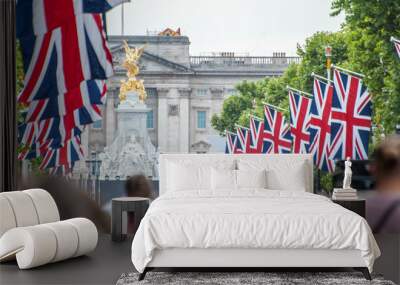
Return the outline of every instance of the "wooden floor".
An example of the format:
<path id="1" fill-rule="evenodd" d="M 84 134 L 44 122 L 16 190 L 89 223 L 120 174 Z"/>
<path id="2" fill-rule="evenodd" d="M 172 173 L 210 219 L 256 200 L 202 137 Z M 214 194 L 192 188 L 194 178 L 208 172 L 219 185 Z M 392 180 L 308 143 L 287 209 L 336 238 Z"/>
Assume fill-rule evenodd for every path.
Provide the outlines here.
<path id="1" fill-rule="evenodd" d="M 130 258 L 131 239 L 120 243 L 112 242 L 110 235 L 100 235 L 98 245 L 95 251 L 88 255 L 55 263 L 32 269 L 26 270 L 19 270 L 17 266 L 16 262 L 11 262 L 0 264 L 0 285 L 29 284 L 115 284 L 122 273 L 135 271 Z"/>
<path id="2" fill-rule="evenodd" d="M 17 266 L 16 262 L 11 262 L 0 264 L 0 285 L 33 284 L 101 284 L 115 284 L 122 273 L 131 272 L 135 271 L 130 258 L 132 239 L 118 243 L 112 242 L 110 235 L 100 235 L 98 245 L 96 250 L 87 256 L 84 256 L 28 270 L 19 270 Z M 375 236 L 382 252 L 382 256 L 376 262 L 374 272 L 384 275 L 385 279 L 393 280 L 396 284 L 400 284 L 400 239 L 399 235 L 394 236 L 390 235 L 381 235 Z M 308 269 L 304 271 L 313 271 L 313 269 Z"/>

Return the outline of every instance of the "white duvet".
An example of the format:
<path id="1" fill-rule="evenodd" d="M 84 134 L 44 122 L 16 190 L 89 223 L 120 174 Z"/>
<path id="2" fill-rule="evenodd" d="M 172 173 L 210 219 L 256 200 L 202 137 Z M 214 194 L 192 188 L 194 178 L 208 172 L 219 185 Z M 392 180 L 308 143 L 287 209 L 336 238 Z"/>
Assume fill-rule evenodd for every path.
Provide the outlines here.
<path id="1" fill-rule="evenodd" d="M 380 254 L 377 244 L 365 219 L 319 195 L 302 192 L 258 189 L 222 193 L 199 193 L 195 191 L 173 192 L 165 194 L 154 201 L 141 222 L 132 244 L 132 261 L 136 269 L 141 273 L 151 260 L 155 249 L 176 248 L 240 248 L 341 249 L 359 249 L 367 266 L 371 272 L 374 261 Z"/>

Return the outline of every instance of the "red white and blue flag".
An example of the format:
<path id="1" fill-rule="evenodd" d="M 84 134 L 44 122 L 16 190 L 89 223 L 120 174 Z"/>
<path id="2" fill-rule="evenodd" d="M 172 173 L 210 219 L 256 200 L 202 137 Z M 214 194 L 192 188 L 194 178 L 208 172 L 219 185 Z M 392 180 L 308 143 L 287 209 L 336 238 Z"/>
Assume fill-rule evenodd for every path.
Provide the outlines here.
<path id="1" fill-rule="evenodd" d="M 236 153 L 246 153 L 247 151 L 248 146 L 250 142 L 250 129 L 246 128 L 247 127 L 238 126 L 237 129 L 237 134 L 236 149 Z"/>
<path id="2" fill-rule="evenodd" d="M 371 124 L 371 100 L 370 95 L 367 89 L 364 85 L 361 78 L 342 72 L 335 68 L 333 69 L 334 77 L 334 90 L 332 102 L 331 131 L 331 159 L 346 159 L 347 157 L 358 160 L 363 160 L 368 158 L 368 147 Z"/>
<path id="3" fill-rule="evenodd" d="M 393 42 L 395 46 L 395 48 L 400 59 L 400 40 L 393 37 L 391 39 Z"/>
<path id="4" fill-rule="evenodd" d="M 236 153 L 236 146 L 237 136 L 235 133 L 227 131 L 225 131 L 226 139 L 226 144 L 225 153 L 229 154 L 233 154 Z"/>
<path id="5" fill-rule="evenodd" d="M 268 105 L 264 105 L 264 123 L 263 146 L 263 153 L 290 153 L 292 146 L 292 139 L 290 131 L 290 126 L 285 122 L 285 118 L 282 112 L 278 111 L 273 107 Z"/>
<path id="6" fill-rule="evenodd" d="M 263 141 L 264 123 L 262 119 L 252 116 L 250 116 L 250 141 L 248 145 L 247 153 L 262 153 L 263 147 Z"/>
<path id="7" fill-rule="evenodd" d="M 18 102 L 25 106 L 24 122 L 19 127 L 19 141 L 23 149 L 18 157 L 22 159 L 43 158 L 40 168 L 51 168 L 53 172 L 57 172 L 59 167 L 64 170 L 72 168 L 75 161 L 82 159 L 83 155 L 80 145 L 80 136 L 85 126 L 101 119 L 101 111 L 100 106 L 104 103 L 106 91 L 105 79 L 113 74 L 112 61 L 112 56 L 107 46 L 102 19 L 100 14 L 123 2 L 123 0 L 19 0 L 17 4 L 17 36 L 21 45 L 25 74 L 23 91 L 18 95 Z"/>
<path id="8" fill-rule="evenodd" d="M 61 117 L 81 109 L 81 114 L 86 109 L 93 109 L 93 105 L 103 105 L 107 89 L 104 80 L 89 80 L 87 81 L 82 81 L 81 84 L 62 95 L 32 101 L 29 105 L 27 109 L 26 121 L 29 122 L 40 121 L 52 118 Z"/>
<path id="9" fill-rule="evenodd" d="M 292 152 L 297 154 L 302 153 L 308 153 L 308 147 L 310 139 L 310 135 L 308 130 L 309 122 L 309 115 L 311 99 L 310 99 L 295 92 L 296 91 L 289 90 L 290 124 L 290 129 L 292 137 Z"/>
<path id="10" fill-rule="evenodd" d="M 313 154 L 314 163 L 320 170 L 328 172 L 333 172 L 335 166 L 334 161 L 329 158 L 330 154 L 331 128 L 331 121 L 330 123 L 332 104 L 333 88 L 333 84 L 328 84 L 316 78 L 315 77 L 313 88 L 313 98 L 311 104 L 309 126 L 308 130 L 310 134 L 310 143 L 308 147 L 309 153 Z"/>
<path id="11" fill-rule="evenodd" d="M 71 18 L 87 13 L 103 13 L 109 10 L 123 2 L 128 2 L 125 0 L 18 0 L 16 5 L 17 19 L 16 23 L 17 27 L 17 37 L 20 38 L 33 35 L 42 35 L 61 26 L 67 22 L 71 21 Z"/>
<path id="12" fill-rule="evenodd" d="M 76 136 L 70 140 L 62 147 L 54 149 L 48 148 L 39 167 L 41 169 L 52 168 L 56 168 L 59 166 L 67 166 L 71 169 L 76 161 L 83 159 L 84 156 L 81 147 L 80 137 Z"/>
<path id="13" fill-rule="evenodd" d="M 25 69 L 24 87 L 18 98 L 19 103 L 26 103 L 36 100 L 60 96 L 79 86 L 83 81 L 93 79 L 106 79 L 113 74 L 112 57 L 110 52 L 106 44 L 101 17 L 96 14 L 84 14 L 73 18 L 62 26 L 43 35 L 20 38 Z"/>

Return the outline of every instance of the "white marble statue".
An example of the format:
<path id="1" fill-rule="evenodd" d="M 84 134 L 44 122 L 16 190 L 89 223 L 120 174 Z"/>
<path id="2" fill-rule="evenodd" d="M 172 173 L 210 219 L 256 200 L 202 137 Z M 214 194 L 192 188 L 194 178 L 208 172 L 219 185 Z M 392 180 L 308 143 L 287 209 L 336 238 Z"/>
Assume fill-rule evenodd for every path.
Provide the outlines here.
<path id="1" fill-rule="evenodd" d="M 343 185 L 343 189 L 353 189 L 351 188 L 352 174 L 352 168 L 351 170 L 352 163 L 350 159 L 350 157 L 347 157 L 346 161 L 344 162 L 345 166 L 344 176 Z"/>
<path id="2" fill-rule="evenodd" d="M 102 161 L 100 169 L 100 178 L 103 179 L 107 176 L 113 179 L 118 176 L 122 180 L 129 176 L 137 174 L 142 174 L 148 177 L 158 178 L 157 166 L 158 154 L 154 146 L 151 142 L 146 126 L 146 120 L 147 112 L 151 110 L 142 102 L 138 98 L 138 94 L 134 92 L 127 92 L 125 100 L 120 104 L 116 110 L 118 116 L 117 120 L 118 124 L 117 134 L 113 142 L 109 146 L 105 147 L 104 152 L 98 156 Z"/>

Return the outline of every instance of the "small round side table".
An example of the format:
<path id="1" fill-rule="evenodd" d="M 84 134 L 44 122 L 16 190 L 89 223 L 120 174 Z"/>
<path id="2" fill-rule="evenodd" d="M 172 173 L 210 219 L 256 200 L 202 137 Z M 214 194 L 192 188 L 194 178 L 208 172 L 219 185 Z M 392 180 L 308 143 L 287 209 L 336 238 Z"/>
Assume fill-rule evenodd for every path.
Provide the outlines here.
<path id="1" fill-rule="evenodd" d="M 121 197 L 117 198 L 112 198 L 112 218 L 111 231 L 112 241 L 122 241 L 125 239 L 125 235 L 122 234 L 122 216 L 123 212 L 133 212 L 134 216 L 135 230 L 137 229 L 139 225 L 141 220 L 145 214 L 149 206 L 150 200 L 149 198 L 137 197 Z"/>

